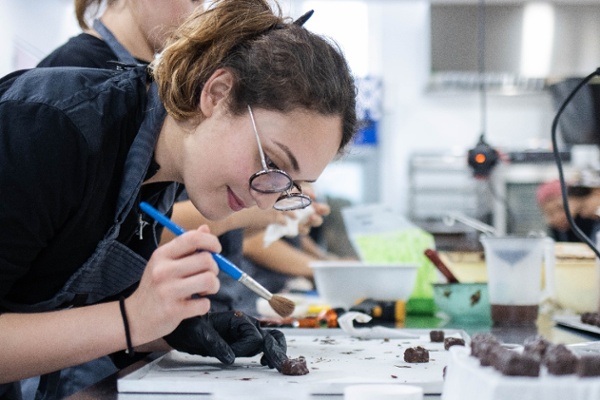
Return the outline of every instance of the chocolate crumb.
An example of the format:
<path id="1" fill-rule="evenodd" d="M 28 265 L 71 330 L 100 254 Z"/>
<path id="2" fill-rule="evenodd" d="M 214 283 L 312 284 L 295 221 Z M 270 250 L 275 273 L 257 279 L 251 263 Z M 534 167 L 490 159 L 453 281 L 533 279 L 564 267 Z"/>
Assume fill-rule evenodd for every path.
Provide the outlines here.
<path id="1" fill-rule="evenodd" d="M 281 372 L 282 374 L 287 375 L 296 376 L 301 375 L 305 375 L 309 373 L 306 363 L 306 359 L 302 356 L 291 359 L 289 358 L 283 362 Z"/>
<path id="2" fill-rule="evenodd" d="M 463 340 L 465 339 L 452 337 L 448 337 L 444 339 L 444 346 L 445 350 L 447 350 L 451 347 L 455 345 L 465 346 L 465 341 Z"/>
<path id="3" fill-rule="evenodd" d="M 433 342 L 443 342 L 445 337 L 444 331 L 440 330 L 434 330 L 430 331 L 430 341 Z"/>
<path id="4" fill-rule="evenodd" d="M 429 351 L 421 346 L 417 346 L 410 348 L 406 349 L 404 353 L 404 361 L 410 363 L 429 363 Z"/>
<path id="5" fill-rule="evenodd" d="M 481 299 L 481 290 L 477 290 L 470 298 L 470 302 L 471 306 L 474 306 L 478 304 Z"/>
<path id="6" fill-rule="evenodd" d="M 585 312 L 581 315 L 580 319 L 582 323 L 593 325 L 599 327 L 600 327 L 600 313 L 596 312 Z"/>

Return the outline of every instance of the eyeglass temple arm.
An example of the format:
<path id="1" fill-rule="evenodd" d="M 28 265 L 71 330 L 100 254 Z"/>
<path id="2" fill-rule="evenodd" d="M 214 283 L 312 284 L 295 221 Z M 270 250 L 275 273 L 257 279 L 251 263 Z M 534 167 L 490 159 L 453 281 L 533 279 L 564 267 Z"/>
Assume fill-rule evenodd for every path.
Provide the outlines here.
<path id="1" fill-rule="evenodd" d="M 262 144 L 259 136 L 258 133 L 252 109 L 251 108 L 249 104 L 247 107 L 250 115 L 253 128 L 257 141 L 262 166 L 264 170 L 267 170 L 268 168 L 266 164 L 266 160 L 265 155 L 262 148 Z"/>

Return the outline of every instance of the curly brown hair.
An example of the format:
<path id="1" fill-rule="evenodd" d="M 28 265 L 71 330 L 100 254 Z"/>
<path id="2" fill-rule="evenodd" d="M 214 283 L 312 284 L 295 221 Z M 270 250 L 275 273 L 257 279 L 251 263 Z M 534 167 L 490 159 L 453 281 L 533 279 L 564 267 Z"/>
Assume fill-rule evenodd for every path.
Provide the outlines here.
<path id="1" fill-rule="evenodd" d="M 266 0 L 215 0 L 206 11 L 200 10 L 192 14 L 174 34 L 162 53 L 150 67 L 158 86 L 160 96 L 169 114 L 178 120 L 193 119 L 199 116 L 200 94 L 204 85 L 217 69 L 224 68 L 231 72 L 235 80 L 228 103 L 231 112 L 236 115 L 246 112 L 247 105 L 285 112 L 298 108 L 304 108 L 325 115 L 338 115 L 342 117 L 343 125 L 342 139 L 339 147 L 340 153 L 353 137 L 357 127 L 357 120 L 355 107 L 356 91 L 353 77 L 340 48 L 331 40 L 310 32 L 288 18 L 282 17 L 279 5 L 275 3 L 275 12 Z"/>

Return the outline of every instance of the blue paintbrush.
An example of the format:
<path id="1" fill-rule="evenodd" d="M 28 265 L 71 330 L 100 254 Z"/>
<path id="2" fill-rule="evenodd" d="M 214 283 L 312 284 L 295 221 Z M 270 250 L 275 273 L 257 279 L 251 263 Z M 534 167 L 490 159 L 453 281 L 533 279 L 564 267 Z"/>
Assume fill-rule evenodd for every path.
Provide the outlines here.
<path id="1" fill-rule="evenodd" d="M 246 273 L 242 271 L 230 261 L 218 253 L 211 253 L 220 270 L 246 286 L 255 293 L 268 301 L 273 310 L 283 317 L 291 315 L 294 310 L 295 306 L 293 302 L 285 297 L 274 295 Z M 152 206 L 145 202 L 141 202 L 140 205 L 141 210 L 148 214 L 152 218 L 178 236 L 186 232 L 185 230 L 176 224 Z"/>

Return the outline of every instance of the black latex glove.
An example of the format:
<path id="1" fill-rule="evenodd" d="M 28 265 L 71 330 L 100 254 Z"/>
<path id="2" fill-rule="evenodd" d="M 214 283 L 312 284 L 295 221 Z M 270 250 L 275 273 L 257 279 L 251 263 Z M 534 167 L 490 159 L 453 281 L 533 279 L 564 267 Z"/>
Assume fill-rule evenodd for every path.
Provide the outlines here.
<path id="1" fill-rule="evenodd" d="M 274 329 L 263 330 L 263 336 L 264 340 L 263 349 L 264 354 L 261 359 L 261 365 L 265 365 L 271 368 L 276 368 L 280 373 L 283 362 L 288 359 L 287 353 L 287 345 L 285 337 L 281 331 Z"/>
<path id="2" fill-rule="evenodd" d="M 232 364 L 236 357 L 251 357 L 262 352 L 261 364 L 273 368 L 281 369 L 281 365 L 287 358 L 286 354 L 287 348 L 285 338 L 282 332 L 275 330 L 261 330 L 258 320 L 236 311 L 210 313 L 203 316 L 183 320 L 175 330 L 164 338 L 170 346 L 177 350 L 193 354 L 215 357 L 225 364 Z"/>

